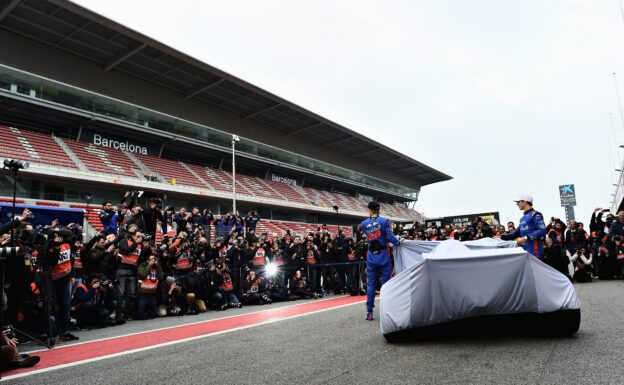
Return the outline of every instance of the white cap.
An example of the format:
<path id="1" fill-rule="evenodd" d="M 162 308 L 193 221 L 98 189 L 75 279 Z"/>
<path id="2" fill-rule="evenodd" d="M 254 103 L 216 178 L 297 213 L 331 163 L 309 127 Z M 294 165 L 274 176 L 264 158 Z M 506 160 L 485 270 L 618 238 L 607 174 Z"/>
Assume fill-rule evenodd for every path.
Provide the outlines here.
<path id="1" fill-rule="evenodd" d="M 514 198 L 514 202 L 523 201 L 529 202 L 533 203 L 533 198 L 531 195 L 527 194 L 519 194 L 515 200 Z"/>

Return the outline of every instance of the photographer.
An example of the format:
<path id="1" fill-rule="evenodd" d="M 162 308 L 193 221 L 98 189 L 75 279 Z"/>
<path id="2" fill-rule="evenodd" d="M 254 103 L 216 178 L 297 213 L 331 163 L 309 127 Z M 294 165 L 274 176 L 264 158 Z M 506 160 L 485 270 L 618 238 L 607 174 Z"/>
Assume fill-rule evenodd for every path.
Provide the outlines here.
<path id="1" fill-rule="evenodd" d="M 159 315 L 158 310 L 158 304 L 156 294 L 159 282 L 161 282 L 163 278 L 163 272 L 157 257 L 153 254 L 148 257 L 147 261 L 140 264 L 137 269 L 138 280 L 138 295 L 139 293 L 136 315 L 137 319 L 146 319 L 148 313 L 152 317 L 156 317 Z"/>
<path id="2" fill-rule="evenodd" d="M 187 213 L 185 207 L 181 207 L 179 211 L 174 217 L 173 221 L 176 223 L 177 227 L 177 232 L 178 234 L 183 231 L 187 231 L 187 226 L 192 217 L 190 213 Z"/>
<path id="3" fill-rule="evenodd" d="M 67 341 L 79 339 L 79 338 L 69 333 L 70 319 L 71 283 L 71 274 L 72 270 L 71 263 L 71 245 L 73 242 L 73 235 L 71 231 L 57 227 L 49 231 L 44 257 L 38 262 L 49 269 L 51 279 L 55 294 L 57 313 L 56 311 L 56 323 L 57 329 L 62 340 Z"/>
<path id="4" fill-rule="evenodd" d="M 308 285 L 308 281 L 305 276 L 301 275 L 301 270 L 297 269 L 295 272 L 290 281 L 289 287 L 293 295 L 303 298 L 307 299 L 316 298 L 316 293 L 309 289 Z"/>
<path id="5" fill-rule="evenodd" d="M 41 359 L 37 356 L 31 356 L 27 354 L 20 354 L 17 346 L 18 342 L 11 330 L 8 328 L 3 330 L 0 336 L 0 368 L 5 369 L 27 368 L 36 365 Z"/>
<path id="6" fill-rule="evenodd" d="M 137 267 L 141 261 L 140 258 L 143 246 L 143 233 L 137 231 L 128 234 L 129 238 L 122 239 L 119 245 L 119 257 L 115 276 L 117 283 L 115 296 L 117 301 L 116 316 L 116 320 L 132 320 L 131 314 L 136 296 L 137 278 Z"/>
<path id="7" fill-rule="evenodd" d="M 568 266 L 570 262 L 565 252 L 559 243 L 552 237 L 546 237 L 545 241 L 544 254 L 544 262 L 553 268 L 560 272 L 567 277 L 572 281 L 572 278 L 569 273 Z"/>
<path id="8" fill-rule="evenodd" d="M 161 200 L 157 198 L 150 198 L 147 207 L 142 210 L 142 216 L 145 232 L 148 235 L 152 237 L 155 236 L 156 228 L 158 221 L 164 222 L 164 218 L 158 206 L 161 202 Z"/>
<path id="9" fill-rule="evenodd" d="M 214 217 L 211 210 L 205 209 L 202 212 L 203 219 L 202 224 L 203 232 L 205 237 L 206 236 L 209 240 L 211 236 L 211 227 L 213 220 L 214 222 Z"/>
<path id="10" fill-rule="evenodd" d="M 266 282 L 261 277 L 257 276 L 255 270 L 250 270 L 248 275 L 243 283 L 243 293 L 242 302 L 246 305 L 254 305 L 271 304 L 272 300 L 268 296 L 266 292 L 267 288 Z"/>
<path id="11" fill-rule="evenodd" d="M 573 277 L 575 281 L 581 283 L 588 282 L 592 282 L 593 264 L 593 259 L 591 254 L 586 246 L 582 246 L 577 249 L 576 253 L 571 256 L 570 259 L 574 267 L 574 273 Z"/>
<path id="12" fill-rule="evenodd" d="M 82 329 L 93 327 L 93 326 L 100 327 L 111 325 L 108 317 L 112 312 L 105 307 L 107 290 L 112 290 L 113 286 L 110 281 L 101 282 L 100 277 L 94 276 L 88 278 L 85 282 L 78 285 L 74 291 L 71 303 L 72 308 L 71 313 L 72 317 L 76 319 L 78 327 Z"/>
<path id="13" fill-rule="evenodd" d="M 251 211 L 249 212 L 248 212 L 247 216 L 244 220 L 245 225 L 248 231 L 252 230 L 255 231 L 257 224 L 260 220 L 260 218 L 257 212 L 258 211 Z"/>
<path id="14" fill-rule="evenodd" d="M 113 206 L 110 201 L 105 201 L 102 206 L 102 209 L 99 216 L 101 222 L 104 227 L 104 231 L 108 234 L 117 234 L 118 226 L 118 216 L 117 207 Z"/>
<path id="15" fill-rule="evenodd" d="M 174 269 L 174 276 L 178 278 L 190 273 L 193 269 L 195 259 L 192 255 L 188 241 L 186 232 L 181 231 L 174 241 L 169 247 L 171 254 L 170 260 Z"/>
<path id="16" fill-rule="evenodd" d="M 220 285 L 220 289 L 224 296 L 227 302 L 229 308 L 236 307 L 240 308 L 242 305 L 236 295 L 234 289 L 233 281 L 230 272 L 230 267 L 223 265 L 218 266 L 218 268 L 222 277 L 222 281 Z"/>
<path id="17" fill-rule="evenodd" d="M 561 224 L 556 226 L 564 230 L 564 235 L 563 239 L 565 248 L 570 254 L 574 254 L 579 246 L 586 243 L 586 238 L 585 240 L 584 235 L 578 228 L 577 223 L 574 219 L 569 222 L 569 228 L 565 231 L 565 225 Z"/>
<path id="18" fill-rule="evenodd" d="M 314 293 L 318 295 L 322 296 L 322 291 L 320 287 L 321 280 L 320 274 L 318 274 L 318 269 L 316 265 L 318 262 L 319 254 L 316 246 L 313 242 L 312 236 L 306 239 L 305 252 L 304 250 L 306 268 L 309 285 L 310 290 Z"/>

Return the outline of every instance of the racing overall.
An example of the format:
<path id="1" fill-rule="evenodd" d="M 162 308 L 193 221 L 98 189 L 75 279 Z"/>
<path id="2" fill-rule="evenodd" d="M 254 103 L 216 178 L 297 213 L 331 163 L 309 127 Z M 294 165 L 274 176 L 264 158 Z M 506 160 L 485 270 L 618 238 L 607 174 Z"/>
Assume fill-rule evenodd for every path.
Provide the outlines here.
<path id="1" fill-rule="evenodd" d="M 396 246 L 398 242 L 392 231 L 389 219 L 375 215 L 365 220 L 361 223 L 361 227 L 367 238 L 368 244 L 368 251 L 366 263 L 367 269 L 367 308 L 368 312 L 372 312 L 374 305 L 376 286 L 379 280 L 382 285 L 391 278 L 391 264 L 388 249 L 388 241 Z"/>
<path id="2" fill-rule="evenodd" d="M 514 240 L 520 237 L 527 237 L 527 240 L 523 247 L 528 252 L 542 261 L 544 257 L 543 243 L 542 239 L 546 234 L 546 224 L 545 226 L 543 215 L 532 208 L 524 213 L 517 228 L 511 233 L 501 235 L 501 239 L 506 240 Z"/>

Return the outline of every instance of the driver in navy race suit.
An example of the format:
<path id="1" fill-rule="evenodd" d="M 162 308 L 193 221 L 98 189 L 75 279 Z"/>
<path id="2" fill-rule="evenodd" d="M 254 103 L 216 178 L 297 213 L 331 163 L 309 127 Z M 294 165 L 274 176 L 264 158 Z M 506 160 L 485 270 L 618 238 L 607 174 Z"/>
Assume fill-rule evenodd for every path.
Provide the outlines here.
<path id="1" fill-rule="evenodd" d="M 377 282 L 380 281 L 382 285 L 388 281 L 391 277 L 391 272 L 392 268 L 388 248 L 390 243 L 396 246 L 401 242 L 395 237 L 391 228 L 391 222 L 386 218 L 379 216 L 380 206 L 378 202 L 371 201 L 368 205 L 369 213 L 369 218 L 365 220 L 361 223 L 361 228 L 367 238 L 368 244 L 368 251 L 366 263 L 367 273 L 367 313 L 366 320 L 372 321 Z"/>
<path id="2" fill-rule="evenodd" d="M 531 195 L 523 194 L 518 197 L 515 201 L 519 209 L 523 211 L 524 213 L 517 228 L 512 232 L 500 235 L 502 240 L 516 240 L 518 245 L 522 247 L 528 252 L 542 261 L 544 257 L 543 240 L 547 231 L 543 216 L 541 213 L 533 209 L 533 199 Z"/>

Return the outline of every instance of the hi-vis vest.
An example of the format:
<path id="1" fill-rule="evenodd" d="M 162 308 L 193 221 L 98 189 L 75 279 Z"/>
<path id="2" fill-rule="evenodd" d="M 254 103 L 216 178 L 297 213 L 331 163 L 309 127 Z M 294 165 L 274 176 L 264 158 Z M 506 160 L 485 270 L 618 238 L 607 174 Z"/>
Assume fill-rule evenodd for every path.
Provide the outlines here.
<path id="1" fill-rule="evenodd" d="M 171 224 L 167 224 L 167 236 L 171 238 L 175 237 L 176 233 L 176 232 Z"/>
<path id="2" fill-rule="evenodd" d="M 265 257 L 265 250 L 262 248 L 258 248 L 252 260 L 252 263 L 254 267 L 264 267 L 266 262 Z"/>
<path id="3" fill-rule="evenodd" d="M 151 292 L 155 292 L 157 288 L 158 284 L 157 268 L 152 268 L 150 273 L 144 278 L 140 281 L 140 288 L 144 291 Z"/>
<path id="4" fill-rule="evenodd" d="M 224 264 L 226 263 L 227 255 L 227 246 L 225 245 L 218 250 L 218 257 L 217 259 L 219 264 Z"/>
<path id="5" fill-rule="evenodd" d="M 225 292 L 231 292 L 234 290 L 232 281 L 230 275 L 226 272 L 222 272 L 223 282 L 220 286 L 220 289 L 224 291 Z"/>
<path id="6" fill-rule="evenodd" d="M 74 269 L 83 269 L 83 264 L 81 258 L 81 254 L 82 253 L 78 252 L 75 254 L 74 261 Z"/>
<path id="7" fill-rule="evenodd" d="M 309 264 L 315 264 L 316 262 L 315 254 L 313 249 L 308 249 L 307 252 L 306 259 L 306 263 Z"/>
<path id="8" fill-rule="evenodd" d="M 175 270 L 186 270 L 192 268 L 192 264 L 193 262 L 192 258 L 189 254 L 189 253 L 185 251 L 178 254 L 176 262 L 174 266 Z"/>
<path id="9" fill-rule="evenodd" d="M 259 281 L 257 277 L 254 281 L 251 282 L 251 285 L 249 291 L 251 293 L 258 293 L 259 291 Z"/>
<path id="10" fill-rule="evenodd" d="M 69 275 L 71 271 L 71 248 L 69 244 L 65 243 L 60 246 L 60 250 L 58 258 L 57 264 L 51 268 L 51 276 L 52 280 L 57 280 L 64 277 Z"/>
<path id="11" fill-rule="evenodd" d="M 141 253 L 142 244 L 138 244 L 135 250 L 134 251 L 127 255 L 121 255 L 121 260 L 122 264 L 130 265 L 133 266 L 137 266 L 138 264 L 139 257 Z M 129 246 L 130 246 L 134 245 L 134 241 L 128 241 Z"/>

